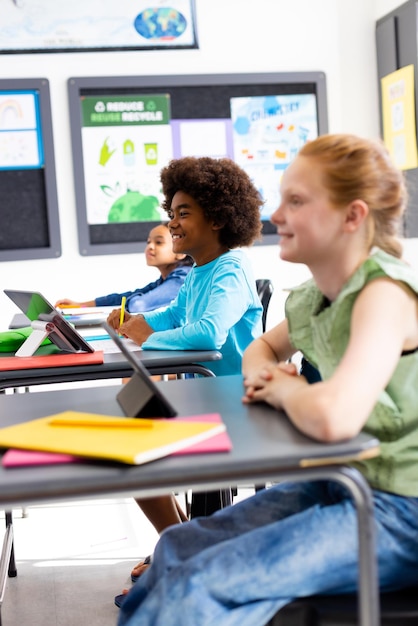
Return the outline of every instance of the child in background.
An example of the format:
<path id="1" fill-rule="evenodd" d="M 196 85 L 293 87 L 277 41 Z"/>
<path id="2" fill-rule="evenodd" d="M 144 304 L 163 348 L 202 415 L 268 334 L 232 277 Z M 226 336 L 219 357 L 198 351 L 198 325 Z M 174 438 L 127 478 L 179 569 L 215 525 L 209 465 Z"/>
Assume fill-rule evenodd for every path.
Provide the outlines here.
<path id="1" fill-rule="evenodd" d="M 67 299 L 58 300 L 55 304 L 56 307 L 65 306 L 81 307 L 86 306 L 92 307 L 109 306 L 119 306 L 124 295 L 126 299 L 126 310 L 131 313 L 136 313 L 149 311 L 166 306 L 175 298 L 189 271 L 193 262 L 191 258 L 186 255 L 173 253 L 171 236 L 166 224 L 160 224 L 152 229 L 149 233 L 145 250 L 145 256 L 147 265 L 158 269 L 160 273 L 159 279 L 137 290 L 121 293 L 113 293 L 106 296 L 98 297 L 92 301 L 78 302 Z"/>
<path id="2" fill-rule="evenodd" d="M 285 412 L 296 427 L 307 436 L 326 443 L 346 440 L 363 431 L 381 440 L 381 456 L 354 464 L 370 483 L 373 497 L 379 581 L 383 591 L 418 584 L 418 483 L 416 477 L 418 446 L 418 276 L 401 258 L 401 245 L 396 235 L 407 199 L 403 176 L 393 165 L 383 144 L 347 135 L 325 135 L 305 145 L 284 173 L 281 185 L 281 204 L 271 218 L 280 236 L 280 258 L 289 262 L 307 264 L 313 278 L 291 292 L 286 302 L 286 320 L 250 344 L 243 357 L 244 403 L 265 402 Z M 134 626 L 141 624 L 195 626 L 251 626 L 265 625 L 280 608 L 298 596 L 355 592 L 358 580 L 358 542 L 356 506 L 347 490 L 340 484 L 325 480 L 314 482 L 282 482 L 211 516 L 166 530 L 158 542 L 151 565 L 123 601 L 118 626 Z M 322 380 L 311 386 L 287 360 L 298 350 L 320 373 Z"/>
<path id="3" fill-rule="evenodd" d="M 182 350 L 220 350 L 223 360 L 204 364 L 218 375 L 241 373 L 242 356 L 245 349 L 262 331 L 262 306 L 256 290 L 256 284 L 248 258 L 238 247 L 251 245 L 260 235 L 262 198 L 246 173 L 230 159 L 222 159 L 186 157 L 172 161 L 160 172 L 164 201 L 162 205 L 170 220 L 168 224 L 175 254 L 191 255 L 195 263 L 173 303 L 163 310 L 137 315 L 126 314 L 124 323 L 119 327 L 120 309 L 112 311 L 107 322 L 121 333 L 141 345 L 143 349 Z M 172 496 L 143 499 L 137 502 L 159 533 L 169 526 L 184 521 Z M 148 563 L 142 562 L 131 572 L 134 578 L 141 574 Z"/>

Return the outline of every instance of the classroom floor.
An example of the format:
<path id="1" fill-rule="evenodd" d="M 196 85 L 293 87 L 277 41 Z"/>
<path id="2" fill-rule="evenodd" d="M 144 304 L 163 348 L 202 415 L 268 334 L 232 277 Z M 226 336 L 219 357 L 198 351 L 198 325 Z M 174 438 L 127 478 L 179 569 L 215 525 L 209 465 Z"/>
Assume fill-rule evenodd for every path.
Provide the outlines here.
<path id="1" fill-rule="evenodd" d="M 159 537 L 132 498 L 73 502 L 31 507 L 24 511 L 20 510 L 13 511 L 15 550 L 18 575 L 14 578 L 8 578 L 1 613 L 1 626 L 116 626 L 118 611 L 113 602 L 114 596 L 130 585 L 130 570 L 139 560 L 152 552 Z M 253 488 L 240 488 L 236 501 L 253 493 Z M 179 503 L 184 506 L 184 496 L 179 494 Z M 0 515 L 0 526 L 4 521 L 4 515 Z"/>
<path id="2" fill-rule="evenodd" d="M 156 532 L 132 499 L 111 499 L 107 500 L 86 501 L 31 507 L 25 511 L 17 510 L 13 512 L 16 562 L 18 574 L 16 578 L 8 578 L 1 614 L 3 626 L 99 626 L 116 626 L 118 610 L 113 603 L 113 597 L 129 584 L 130 570 L 137 561 L 151 552 L 158 538 Z"/>

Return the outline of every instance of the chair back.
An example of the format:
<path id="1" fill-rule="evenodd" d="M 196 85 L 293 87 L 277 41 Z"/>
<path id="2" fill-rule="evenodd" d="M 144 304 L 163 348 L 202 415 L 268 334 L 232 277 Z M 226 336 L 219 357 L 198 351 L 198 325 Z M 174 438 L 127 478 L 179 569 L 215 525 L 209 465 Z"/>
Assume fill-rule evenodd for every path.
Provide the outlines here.
<path id="1" fill-rule="evenodd" d="M 270 279 L 257 279 L 256 282 L 257 293 L 258 293 L 263 309 L 262 321 L 263 333 L 266 329 L 266 322 L 269 303 L 274 290 L 273 285 Z"/>

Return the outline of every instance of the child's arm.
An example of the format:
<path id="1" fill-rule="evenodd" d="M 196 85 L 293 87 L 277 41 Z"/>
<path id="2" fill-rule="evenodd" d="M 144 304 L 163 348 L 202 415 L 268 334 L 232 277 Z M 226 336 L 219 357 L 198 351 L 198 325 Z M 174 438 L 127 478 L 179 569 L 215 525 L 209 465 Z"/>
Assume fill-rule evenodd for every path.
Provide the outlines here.
<path id="1" fill-rule="evenodd" d="M 322 441 L 336 441 L 352 437 L 361 430 L 376 402 L 380 393 L 388 383 L 399 360 L 402 350 L 418 347 L 417 297 L 395 282 L 385 279 L 378 279 L 367 285 L 355 302 L 351 323 L 350 340 L 343 358 L 331 378 L 309 386 L 303 377 L 290 375 L 280 365 L 266 364 L 264 371 L 259 372 L 257 384 L 248 391 L 244 401 L 249 402 L 263 400 L 276 407 L 284 409 L 294 424 L 304 433 Z"/>
<path id="2" fill-rule="evenodd" d="M 83 302 L 75 301 L 68 299 L 60 299 L 55 303 L 55 307 L 63 307 L 61 306 L 78 308 L 83 307 L 94 307 L 97 305 L 96 304 L 95 300 L 87 301 Z"/>

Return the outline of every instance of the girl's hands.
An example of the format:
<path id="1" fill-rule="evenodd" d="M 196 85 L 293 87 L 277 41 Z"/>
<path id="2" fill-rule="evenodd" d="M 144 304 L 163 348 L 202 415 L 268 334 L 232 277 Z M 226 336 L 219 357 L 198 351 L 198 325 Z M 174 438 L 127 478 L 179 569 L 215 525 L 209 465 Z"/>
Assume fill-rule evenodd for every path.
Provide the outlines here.
<path id="1" fill-rule="evenodd" d="M 293 363 L 283 362 L 278 362 L 280 363 L 267 365 L 254 375 L 248 376 L 244 379 L 245 394 L 242 401 L 247 404 L 264 401 L 271 405 L 277 409 L 281 409 L 282 407 L 280 390 L 283 384 L 285 385 L 289 378 L 298 376 L 298 372 L 296 367 Z"/>

